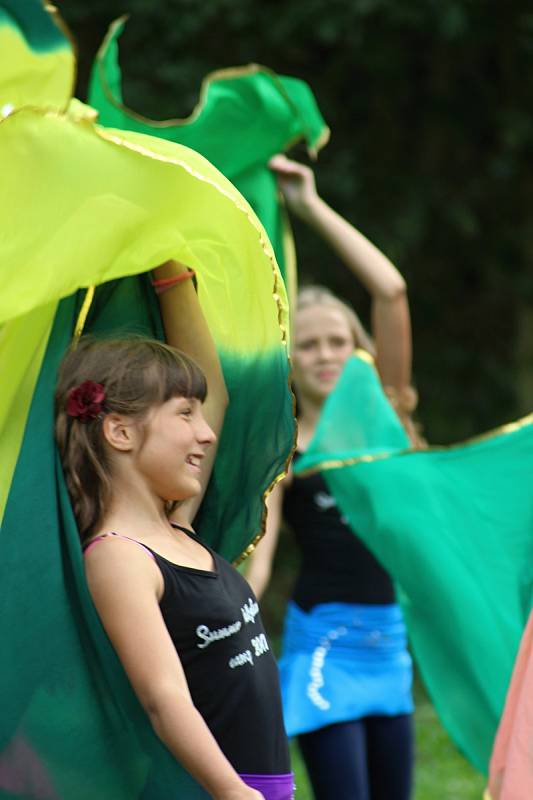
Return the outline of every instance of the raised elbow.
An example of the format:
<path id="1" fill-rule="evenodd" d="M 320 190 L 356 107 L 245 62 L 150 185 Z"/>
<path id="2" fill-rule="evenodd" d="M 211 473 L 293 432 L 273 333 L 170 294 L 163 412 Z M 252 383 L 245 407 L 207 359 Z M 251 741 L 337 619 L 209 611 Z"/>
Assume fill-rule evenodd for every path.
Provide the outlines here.
<path id="1" fill-rule="evenodd" d="M 407 285 L 403 277 L 399 273 L 396 278 L 382 293 L 382 299 L 389 301 L 395 301 L 406 298 L 407 292 Z"/>

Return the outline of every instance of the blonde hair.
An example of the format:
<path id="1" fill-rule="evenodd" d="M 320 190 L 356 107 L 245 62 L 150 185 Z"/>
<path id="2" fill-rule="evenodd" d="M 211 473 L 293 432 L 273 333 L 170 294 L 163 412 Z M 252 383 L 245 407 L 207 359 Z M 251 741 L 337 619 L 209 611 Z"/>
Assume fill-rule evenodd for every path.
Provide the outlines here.
<path id="1" fill-rule="evenodd" d="M 305 309 L 316 305 L 334 308 L 340 311 L 345 316 L 354 340 L 354 347 L 363 349 L 375 357 L 375 346 L 371 337 L 367 332 L 353 309 L 328 289 L 318 285 L 308 285 L 299 290 L 296 301 L 296 311 Z"/>
<path id="2" fill-rule="evenodd" d="M 335 308 L 343 313 L 349 325 L 354 341 L 355 347 L 365 350 L 374 358 L 376 357 L 376 348 L 371 336 L 367 332 L 353 309 L 328 289 L 318 285 L 310 285 L 301 288 L 297 295 L 296 306 L 296 311 L 318 305 Z M 400 419 L 414 447 L 421 449 L 427 447 L 427 443 L 422 435 L 421 426 L 412 420 L 412 416 L 418 404 L 418 394 L 414 386 L 406 386 L 400 391 L 390 386 L 383 386 L 384 391 Z"/>

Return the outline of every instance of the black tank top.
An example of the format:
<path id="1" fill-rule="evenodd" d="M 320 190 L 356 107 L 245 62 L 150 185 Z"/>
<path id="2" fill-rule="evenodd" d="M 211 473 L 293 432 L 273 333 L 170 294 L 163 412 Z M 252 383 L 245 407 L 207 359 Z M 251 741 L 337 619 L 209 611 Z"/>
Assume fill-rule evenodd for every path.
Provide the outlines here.
<path id="1" fill-rule="evenodd" d="M 164 578 L 164 593 L 160 602 L 161 611 L 167 628 L 181 660 L 193 701 L 226 756 L 238 773 L 285 774 L 290 772 L 289 751 L 283 723 L 278 671 L 259 613 L 256 599 L 248 583 L 229 563 L 204 544 L 213 557 L 215 568 L 212 572 L 176 565 L 150 549 Z M 179 528 L 197 541 L 197 537 L 187 529 Z"/>
<path id="2" fill-rule="evenodd" d="M 294 588 L 293 599 L 301 608 L 307 611 L 319 604 L 333 602 L 369 604 L 389 604 L 395 602 L 395 593 L 391 579 L 378 561 L 358 537 L 353 533 L 340 513 L 323 477 L 318 473 L 305 477 L 294 476 L 292 482 L 284 492 L 283 515 L 293 531 L 302 558 L 300 571 Z M 295 453 L 295 459 L 301 454 Z"/>

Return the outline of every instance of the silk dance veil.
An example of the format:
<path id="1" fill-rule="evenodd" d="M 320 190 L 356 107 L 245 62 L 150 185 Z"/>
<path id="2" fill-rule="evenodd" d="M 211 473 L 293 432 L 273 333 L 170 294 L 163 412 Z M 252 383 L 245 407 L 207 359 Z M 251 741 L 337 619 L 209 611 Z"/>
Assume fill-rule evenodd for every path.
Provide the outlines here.
<path id="1" fill-rule="evenodd" d="M 532 612 L 522 638 L 505 704 L 504 712 L 497 733 L 489 768 L 489 784 L 484 800 L 520 800 L 520 798 L 533 796 L 533 760 L 531 756 L 533 748 L 533 612 Z"/>
<path id="2" fill-rule="evenodd" d="M 39 800 L 115 800 L 179 798 L 190 800 L 206 796 L 155 736 L 100 625 L 85 584 L 80 545 L 53 438 L 53 396 L 57 366 L 66 348 L 81 331 L 103 336 L 131 331 L 162 336 L 158 306 L 146 272 L 171 257 L 196 269 L 199 298 L 220 354 L 230 399 L 215 468 L 197 525 L 200 535 L 226 557 L 236 559 L 262 530 L 264 509 L 263 496 L 285 468 L 294 440 L 292 401 L 288 386 L 288 329 L 286 292 L 267 234 L 247 201 L 217 169 L 190 148 L 146 135 L 98 126 L 93 110 L 70 98 L 75 58 L 57 17 L 36 0 L 0 0 L 0 151 L 2 155 L 0 261 L 0 369 L 3 379 L 0 397 L 0 505 L 2 552 L 0 563 L 0 617 L 2 704 L 0 719 L 0 797 Z"/>
<path id="3" fill-rule="evenodd" d="M 395 579 L 415 658 L 440 718 L 457 745 L 480 771 L 486 772 L 494 736 L 499 721 L 520 638 L 533 603 L 533 501 L 530 478 L 533 461 L 533 415 L 461 445 L 414 451 L 382 388 L 370 356 L 360 350 L 349 360 L 334 392 L 327 399 L 312 443 L 293 468 L 298 475 L 320 470 L 352 528 Z"/>
<path id="4" fill-rule="evenodd" d="M 287 215 L 279 200 L 275 177 L 267 165 L 271 157 L 288 149 L 299 141 L 304 143 L 311 158 L 315 158 L 320 148 L 328 142 L 330 132 L 322 117 L 310 88 L 305 82 L 291 77 L 278 75 L 266 67 L 255 64 L 219 70 L 206 76 L 202 83 L 198 105 L 187 118 L 154 121 L 144 117 L 124 105 L 119 60 L 118 40 L 124 28 L 125 18 L 120 18 L 112 24 L 97 54 L 92 71 L 88 102 L 99 112 L 99 122 L 104 125 L 148 134 L 191 147 L 203 155 L 225 175 L 246 198 L 262 222 L 272 244 L 290 296 L 295 292 L 296 282 L 294 249 Z"/>

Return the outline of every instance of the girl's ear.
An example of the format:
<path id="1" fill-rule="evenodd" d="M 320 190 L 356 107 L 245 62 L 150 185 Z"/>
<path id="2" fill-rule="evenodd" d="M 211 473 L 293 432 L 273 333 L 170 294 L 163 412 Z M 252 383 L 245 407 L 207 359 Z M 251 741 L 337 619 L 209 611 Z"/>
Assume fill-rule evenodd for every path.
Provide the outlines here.
<path id="1" fill-rule="evenodd" d="M 109 413 L 104 418 L 102 424 L 102 429 L 105 440 L 112 447 L 117 450 L 125 452 L 131 451 L 135 447 L 137 440 L 138 432 L 131 418 L 126 416 L 115 413 Z"/>

